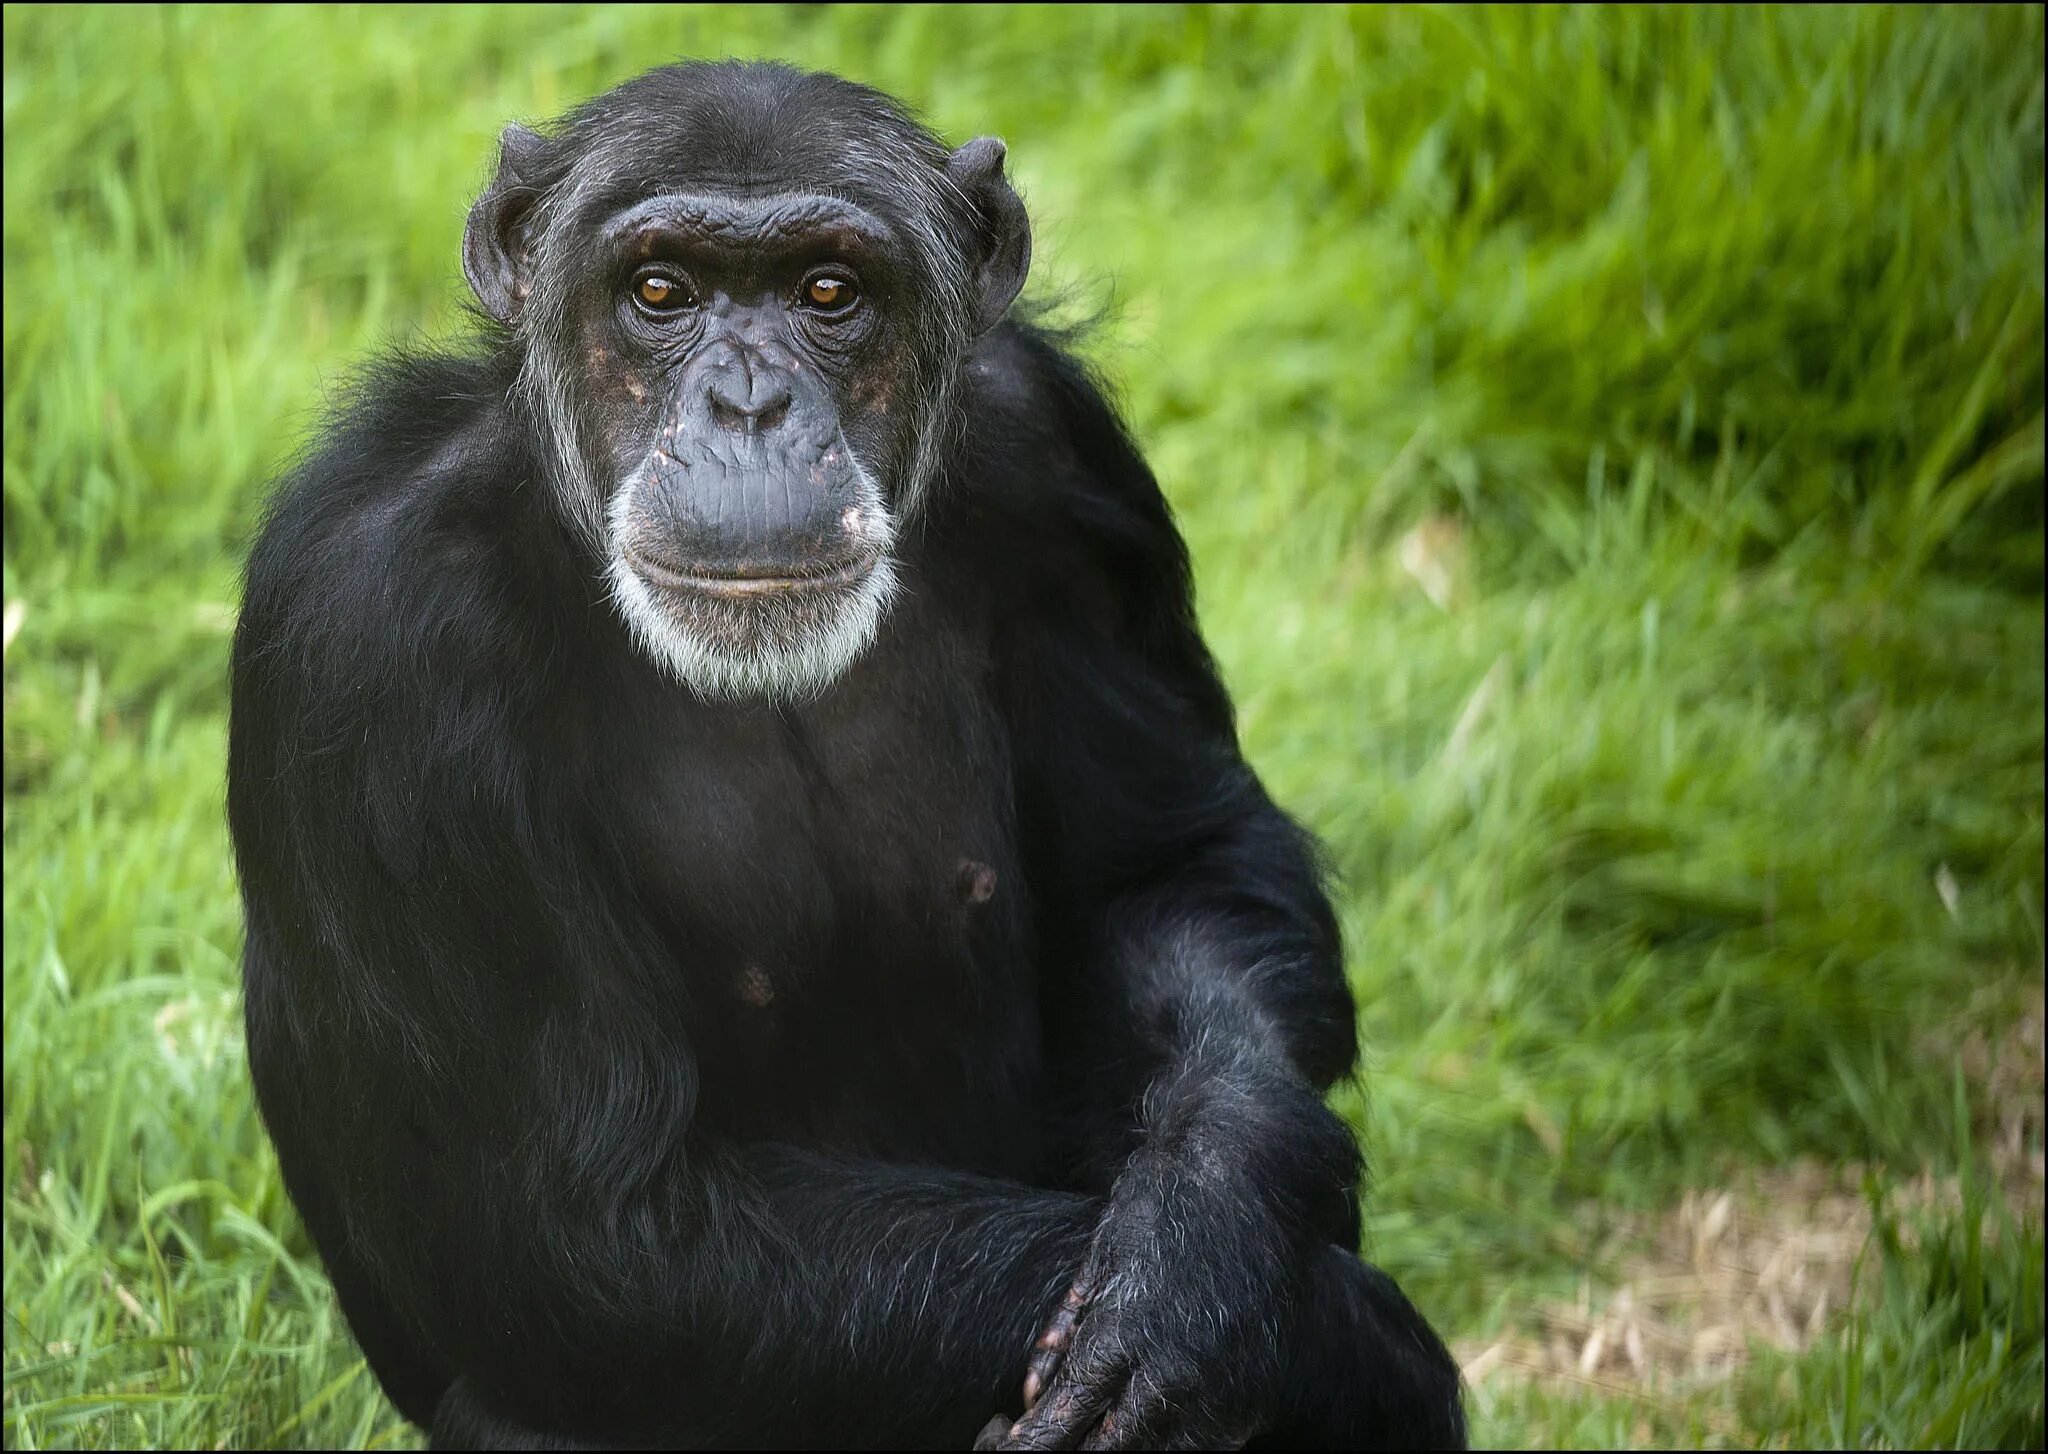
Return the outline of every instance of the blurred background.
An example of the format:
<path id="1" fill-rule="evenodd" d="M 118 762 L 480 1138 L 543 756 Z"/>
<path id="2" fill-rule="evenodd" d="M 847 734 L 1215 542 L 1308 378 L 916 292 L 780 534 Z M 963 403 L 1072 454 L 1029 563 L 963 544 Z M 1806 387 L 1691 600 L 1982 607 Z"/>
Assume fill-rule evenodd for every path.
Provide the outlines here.
<path id="1" fill-rule="evenodd" d="M 1203 618 L 1268 786 L 1330 845 L 1368 1052 L 1364 1089 L 1341 1095 L 1374 1164 L 1366 1243 L 1457 1347 L 1481 1444 L 2033 1446 L 2042 1444 L 2043 26 L 2041 10 L 659 9 L 5 10 L 5 1439 L 7 1446 L 413 1446 L 348 1340 L 251 1108 L 237 1013 L 238 902 L 223 824 L 224 673 L 242 558 L 271 478 L 368 350 L 462 332 L 459 229 L 505 119 L 542 117 L 672 56 L 778 56 L 897 92 L 953 139 L 1000 132 L 1040 238 L 1036 291 L 1109 312 L 1087 347 L 1122 397 L 1193 545 Z"/>

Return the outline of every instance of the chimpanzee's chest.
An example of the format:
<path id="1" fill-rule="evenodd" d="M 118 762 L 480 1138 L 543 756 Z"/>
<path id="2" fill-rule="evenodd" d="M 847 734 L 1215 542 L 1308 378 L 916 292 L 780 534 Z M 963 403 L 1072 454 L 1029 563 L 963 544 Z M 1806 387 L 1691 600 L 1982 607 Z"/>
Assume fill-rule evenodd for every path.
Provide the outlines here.
<path id="1" fill-rule="evenodd" d="M 1028 889 L 1017 847 L 1008 731 L 987 688 L 981 653 L 961 633 L 917 628 L 914 618 L 891 630 L 824 699 L 800 705 L 705 706 L 676 691 L 635 712 L 633 751 L 643 785 L 626 839 L 640 897 L 670 943 L 702 1073 L 697 1117 L 705 1129 L 1011 1173 L 1025 1170 L 1040 1062 Z"/>

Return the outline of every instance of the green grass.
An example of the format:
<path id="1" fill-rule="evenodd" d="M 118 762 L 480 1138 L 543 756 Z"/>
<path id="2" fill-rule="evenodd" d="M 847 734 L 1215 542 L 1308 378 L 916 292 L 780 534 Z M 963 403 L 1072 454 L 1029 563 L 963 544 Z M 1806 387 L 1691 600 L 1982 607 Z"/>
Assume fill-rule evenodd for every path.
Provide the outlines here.
<path id="1" fill-rule="evenodd" d="M 2012 1035 L 2043 964 L 2043 26 L 2039 11 L 629 10 L 67 11 L 5 12 L 5 583 L 21 621 L 5 657 L 5 1442 L 11 1447 L 415 1443 L 362 1368 L 284 1195 L 249 1097 L 237 1015 L 238 906 L 222 821 L 223 681 L 239 561 L 271 474 L 353 362 L 383 340 L 459 329 L 458 235 L 494 135 L 674 54 L 776 54 L 902 93 L 952 137 L 1001 132 L 1039 231 L 1041 289 L 1118 302 L 1095 342 L 1194 546 L 1205 626 L 1232 682 L 1254 764 L 1331 846 L 1370 1058 L 1358 1115 L 1375 1169 L 1368 1246 L 1463 1348 L 1516 1334 L 1548 1307 L 1626 1279 L 1629 1239 L 1684 1196 L 1816 1161 L 1851 1169 L 1877 1208 L 1854 1299 L 1803 1352 L 1762 1347 L 1729 1377 L 1487 1379 L 1474 1394 L 1477 1438 L 1490 1443 L 2040 1446 L 2043 1433 L 2040 1045 Z M 1923 1173 L 1955 1194 L 1913 1202 Z"/>

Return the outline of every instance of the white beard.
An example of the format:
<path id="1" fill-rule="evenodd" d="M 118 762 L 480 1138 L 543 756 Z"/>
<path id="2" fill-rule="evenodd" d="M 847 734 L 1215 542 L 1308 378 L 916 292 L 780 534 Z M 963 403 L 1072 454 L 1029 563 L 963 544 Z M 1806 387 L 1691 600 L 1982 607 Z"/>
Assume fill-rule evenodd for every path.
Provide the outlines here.
<path id="1" fill-rule="evenodd" d="M 681 606 L 650 585 L 626 560 L 624 548 L 632 493 L 630 485 L 616 490 L 608 512 L 607 567 L 611 598 L 639 648 L 659 666 L 706 701 L 790 701 L 813 699 L 829 688 L 874 641 L 882 619 L 899 588 L 891 554 L 895 525 L 878 489 L 862 468 L 856 506 L 862 536 L 880 551 L 873 567 L 861 580 L 829 602 L 781 600 L 771 596 L 744 602 L 705 597 Z"/>

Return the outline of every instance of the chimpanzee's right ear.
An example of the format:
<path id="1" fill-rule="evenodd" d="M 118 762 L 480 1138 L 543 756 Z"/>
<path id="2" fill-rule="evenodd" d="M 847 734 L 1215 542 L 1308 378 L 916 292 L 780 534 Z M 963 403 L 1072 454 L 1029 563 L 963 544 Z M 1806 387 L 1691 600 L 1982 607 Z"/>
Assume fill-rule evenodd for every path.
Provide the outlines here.
<path id="1" fill-rule="evenodd" d="M 539 134 L 516 124 L 507 126 L 500 138 L 498 165 L 494 179 L 469 212 L 463 243 L 464 274 L 485 312 L 508 327 L 516 320 L 532 285 L 532 224 L 540 194 L 538 180 L 549 143 Z"/>

